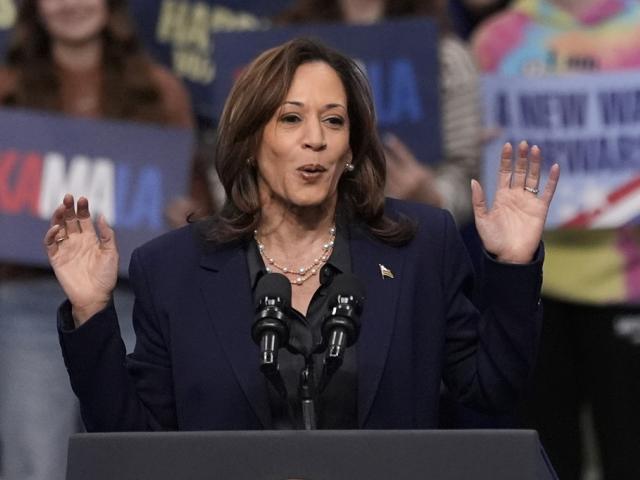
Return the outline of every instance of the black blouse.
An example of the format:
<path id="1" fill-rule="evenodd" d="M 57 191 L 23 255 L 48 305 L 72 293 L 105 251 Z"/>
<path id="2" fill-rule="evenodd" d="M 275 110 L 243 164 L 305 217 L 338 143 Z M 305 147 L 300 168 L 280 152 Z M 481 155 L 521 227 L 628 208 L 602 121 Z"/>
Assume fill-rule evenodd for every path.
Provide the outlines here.
<path id="1" fill-rule="evenodd" d="M 290 325 L 290 345 L 295 354 L 283 348 L 279 352 L 279 369 L 287 389 L 288 405 L 268 381 L 269 400 L 272 417 L 272 429 L 295 429 L 302 428 L 302 411 L 298 391 L 300 373 L 305 365 L 305 358 L 310 358 L 314 366 L 316 384 L 321 376 L 324 353 L 312 353 L 322 341 L 321 332 L 323 321 L 329 310 L 328 290 L 335 276 L 342 273 L 351 273 L 351 258 L 346 228 L 342 228 L 338 224 L 332 255 L 319 272 L 321 285 L 312 297 L 306 317 L 294 310 Z M 322 393 L 318 393 L 315 403 L 317 418 L 317 427 L 324 429 L 348 429 L 357 428 L 357 373 L 355 344 L 346 350 L 343 364 L 333 377 Z M 254 293 L 258 281 L 266 272 L 265 266 L 256 244 L 253 240 L 247 248 L 247 260 L 252 288 Z"/>

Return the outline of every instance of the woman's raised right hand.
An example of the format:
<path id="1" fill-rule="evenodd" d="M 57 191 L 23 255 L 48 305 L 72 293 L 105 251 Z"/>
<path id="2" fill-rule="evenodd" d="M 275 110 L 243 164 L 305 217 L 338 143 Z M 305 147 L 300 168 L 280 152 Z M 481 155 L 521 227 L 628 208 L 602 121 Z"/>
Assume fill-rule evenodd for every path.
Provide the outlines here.
<path id="1" fill-rule="evenodd" d="M 45 235 L 44 242 L 49 261 L 59 282 L 72 305 L 72 313 L 75 326 L 79 327 L 95 314 L 106 307 L 109 302 L 117 281 L 118 265 L 118 253 L 113 230 L 108 226 L 103 215 L 100 215 L 97 221 L 97 233 L 90 215 L 88 200 L 83 197 L 79 198 L 76 206 L 72 195 L 67 194 L 52 216 L 51 227 Z"/>

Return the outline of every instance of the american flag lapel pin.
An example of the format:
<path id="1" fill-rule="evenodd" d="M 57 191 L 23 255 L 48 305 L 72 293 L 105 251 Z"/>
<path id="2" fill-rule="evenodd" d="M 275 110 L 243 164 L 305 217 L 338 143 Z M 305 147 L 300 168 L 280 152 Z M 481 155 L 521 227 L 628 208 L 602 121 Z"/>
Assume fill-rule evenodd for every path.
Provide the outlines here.
<path id="1" fill-rule="evenodd" d="M 379 264 L 380 272 L 383 279 L 388 278 L 392 279 L 394 278 L 394 274 L 393 273 L 390 269 L 385 266 L 381 264 Z"/>

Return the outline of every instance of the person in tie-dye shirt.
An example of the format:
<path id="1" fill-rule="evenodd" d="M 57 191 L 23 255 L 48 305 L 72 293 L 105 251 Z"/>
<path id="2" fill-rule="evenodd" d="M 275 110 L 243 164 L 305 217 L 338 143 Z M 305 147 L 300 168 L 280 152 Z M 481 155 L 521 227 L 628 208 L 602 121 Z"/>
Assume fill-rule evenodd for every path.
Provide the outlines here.
<path id="1" fill-rule="evenodd" d="M 537 428 L 561 479 L 579 479 L 581 472 L 579 413 L 583 405 L 589 403 L 593 416 L 605 479 L 640 479 L 640 229 L 622 228 L 617 230 L 549 232 L 545 238 L 547 253 L 544 288 L 545 318 L 541 351 L 532 394 L 526 408 L 528 422 Z M 472 39 L 473 49 L 482 72 L 515 76 L 524 75 L 567 74 L 583 71 L 608 71 L 640 68 L 640 1 L 630 0 L 515 0 L 512 7 L 482 23 Z"/>

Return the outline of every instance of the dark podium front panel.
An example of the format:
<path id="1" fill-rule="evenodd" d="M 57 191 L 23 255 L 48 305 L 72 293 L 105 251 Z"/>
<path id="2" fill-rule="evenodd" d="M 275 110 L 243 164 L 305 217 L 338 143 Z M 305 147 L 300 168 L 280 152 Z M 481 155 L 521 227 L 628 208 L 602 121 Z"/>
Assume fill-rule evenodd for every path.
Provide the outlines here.
<path id="1" fill-rule="evenodd" d="M 131 433 L 80 434 L 72 435 L 69 444 L 67 480 L 245 480 L 361 480 L 455 480 L 478 479 L 503 480 L 543 480 L 556 478 L 543 453 L 536 432 L 524 430 L 466 430 L 354 431 L 280 431 Z"/>

